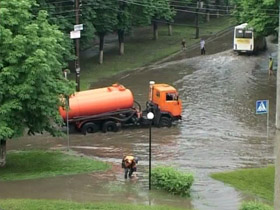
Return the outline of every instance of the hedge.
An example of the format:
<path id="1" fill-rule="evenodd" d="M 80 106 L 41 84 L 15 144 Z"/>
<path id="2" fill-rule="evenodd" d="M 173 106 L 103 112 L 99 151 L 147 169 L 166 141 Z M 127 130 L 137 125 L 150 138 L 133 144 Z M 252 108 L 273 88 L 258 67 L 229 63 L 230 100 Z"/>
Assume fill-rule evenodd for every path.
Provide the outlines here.
<path id="1" fill-rule="evenodd" d="M 194 176 L 190 173 L 184 173 L 180 172 L 172 167 L 157 167 L 152 170 L 152 185 L 156 187 L 158 189 L 162 189 L 171 193 L 174 194 L 185 196 L 185 195 L 189 196 L 190 194 L 190 189 L 194 181 Z"/>

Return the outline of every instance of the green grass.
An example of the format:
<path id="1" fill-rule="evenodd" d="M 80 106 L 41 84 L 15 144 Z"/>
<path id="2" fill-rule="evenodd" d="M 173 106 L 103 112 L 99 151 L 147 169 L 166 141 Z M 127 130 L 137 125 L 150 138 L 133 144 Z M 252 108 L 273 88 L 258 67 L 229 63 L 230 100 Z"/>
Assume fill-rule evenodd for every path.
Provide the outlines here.
<path id="1" fill-rule="evenodd" d="M 181 50 L 181 40 L 185 37 L 187 47 L 195 43 L 199 43 L 199 39 L 194 39 L 195 32 L 195 28 L 183 25 L 173 25 L 173 35 L 168 37 L 168 27 L 162 24 L 159 28 L 159 40 L 152 40 L 152 27 L 148 27 L 135 30 L 134 35 L 129 38 L 125 41 L 125 55 L 122 56 L 118 55 L 118 46 L 104 53 L 104 62 L 102 65 L 98 64 L 98 56 L 85 59 L 86 58 L 81 58 L 81 89 L 88 89 L 91 83 L 98 81 L 99 79 L 109 77 L 118 73 L 138 68 L 159 60 Z M 233 19 L 229 18 L 220 18 L 218 19 L 213 19 L 208 23 L 201 24 L 200 33 L 200 37 L 206 37 L 216 33 L 233 25 Z M 69 78 L 74 79 L 75 74 L 71 74 Z"/>
<path id="2" fill-rule="evenodd" d="M 242 203 L 242 206 L 241 204 L 240 210 L 273 210 L 273 208 L 272 207 L 262 203 L 254 201 L 250 201 L 252 202 L 246 202 Z"/>
<path id="3" fill-rule="evenodd" d="M 7 163 L 5 168 L 0 168 L 0 180 L 8 181 L 13 180 L 33 179 L 47 177 L 51 177 L 59 175 L 67 175 L 98 171 L 103 171 L 109 169 L 110 167 L 109 165 L 103 162 L 83 157 L 67 154 L 57 151 L 33 151 L 29 151 L 11 152 L 7 153 Z"/>
<path id="4" fill-rule="evenodd" d="M 244 169 L 238 170 L 232 172 L 216 173 L 211 175 L 212 178 L 219 180 L 225 183 L 227 183 L 240 190 L 246 192 L 244 193 L 254 194 L 269 201 L 273 201 L 274 189 L 274 179 L 275 169 L 273 166 L 269 166 L 265 168 L 248 169 Z"/>
<path id="5" fill-rule="evenodd" d="M 88 210 L 92 209 L 97 210 L 180 210 L 178 209 L 173 207 L 163 206 L 151 206 L 141 205 L 127 204 L 105 203 L 80 203 L 63 201 L 43 200 L 39 200 L 19 199 L 21 200 L 13 199 L 8 199 L 6 200 L 0 200 L 0 209 L 11 210 L 52 210 L 56 209 L 63 210 Z"/>

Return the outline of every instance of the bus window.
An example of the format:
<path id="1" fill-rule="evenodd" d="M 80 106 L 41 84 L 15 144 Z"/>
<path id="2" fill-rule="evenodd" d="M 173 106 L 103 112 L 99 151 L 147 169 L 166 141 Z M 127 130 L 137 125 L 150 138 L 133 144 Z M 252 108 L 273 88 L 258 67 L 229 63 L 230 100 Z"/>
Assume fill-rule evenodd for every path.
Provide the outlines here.
<path id="1" fill-rule="evenodd" d="M 166 93 L 166 101 L 177 101 L 178 99 L 178 97 L 176 93 Z"/>
<path id="2" fill-rule="evenodd" d="M 243 30 L 241 29 L 236 29 L 236 33 L 235 37 L 238 38 L 243 38 Z"/>
<path id="3" fill-rule="evenodd" d="M 244 36 L 244 38 L 252 38 L 252 31 L 245 31 Z"/>

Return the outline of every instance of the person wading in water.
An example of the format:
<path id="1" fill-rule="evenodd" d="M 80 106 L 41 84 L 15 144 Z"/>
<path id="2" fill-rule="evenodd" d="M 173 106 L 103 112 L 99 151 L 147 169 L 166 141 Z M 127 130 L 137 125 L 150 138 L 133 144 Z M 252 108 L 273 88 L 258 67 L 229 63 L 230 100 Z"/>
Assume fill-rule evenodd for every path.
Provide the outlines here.
<path id="1" fill-rule="evenodd" d="M 138 163 L 138 159 L 133 156 L 127 155 L 129 156 L 124 156 L 122 160 L 122 168 L 124 168 L 124 177 L 126 180 L 128 175 L 130 179 L 132 175 L 137 169 L 137 168 L 136 164 Z"/>

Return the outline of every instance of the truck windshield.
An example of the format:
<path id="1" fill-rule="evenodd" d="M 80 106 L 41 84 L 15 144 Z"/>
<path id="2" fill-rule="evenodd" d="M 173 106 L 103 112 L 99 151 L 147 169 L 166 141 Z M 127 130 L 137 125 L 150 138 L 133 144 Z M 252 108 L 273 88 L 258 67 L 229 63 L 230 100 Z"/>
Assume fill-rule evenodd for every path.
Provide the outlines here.
<path id="1" fill-rule="evenodd" d="M 175 93 L 166 93 L 166 101 L 177 101 L 178 99 L 178 95 Z"/>

